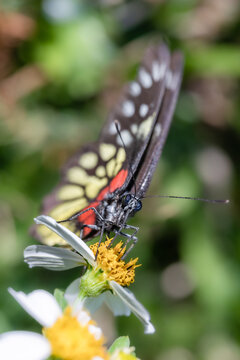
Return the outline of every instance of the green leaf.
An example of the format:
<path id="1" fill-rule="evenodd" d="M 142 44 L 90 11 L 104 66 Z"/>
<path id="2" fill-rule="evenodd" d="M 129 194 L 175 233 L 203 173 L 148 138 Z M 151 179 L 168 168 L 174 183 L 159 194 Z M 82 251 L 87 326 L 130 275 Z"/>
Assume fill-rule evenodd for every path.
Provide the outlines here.
<path id="1" fill-rule="evenodd" d="M 59 289 L 55 289 L 54 292 L 54 296 L 62 310 L 64 310 L 66 308 L 67 304 L 67 302 L 64 297 L 64 291 L 63 291 Z"/>
<path id="2" fill-rule="evenodd" d="M 109 351 L 110 354 L 113 354 L 116 350 L 125 348 L 130 346 L 130 341 L 128 336 L 122 336 L 118 338 L 117 338 L 110 347 L 108 351 Z"/>

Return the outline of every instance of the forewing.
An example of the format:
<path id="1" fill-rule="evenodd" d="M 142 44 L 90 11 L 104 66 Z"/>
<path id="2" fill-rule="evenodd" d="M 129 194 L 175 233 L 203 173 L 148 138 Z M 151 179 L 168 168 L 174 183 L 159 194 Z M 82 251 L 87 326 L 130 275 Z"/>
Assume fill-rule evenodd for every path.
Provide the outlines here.
<path id="1" fill-rule="evenodd" d="M 161 155 L 162 151 L 168 132 L 175 108 L 178 96 L 182 78 L 183 66 L 183 57 L 181 53 L 175 51 L 171 58 L 170 68 L 167 73 L 165 90 L 163 100 L 154 129 L 152 133 L 151 138 L 145 153 L 141 160 L 140 166 L 136 175 L 136 193 L 139 198 L 143 197 L 148 188 L 157 164 Z M 135 192 L 135 187 L 131 190 Z"/>
<path id="2" fill-rule="evenodd" d="M 127 187 L 132 175 L 136 170 L 143 155 L 152 133 L 162 101 L 165 89 L 166 75 L 169 68 L 170 56 L 168 48 L 163 43 L 159 46 L 152 47 L 147 50 L 138 72 L 136 79 L 125 87 L 121 96 L 118 102 L 113 110 L 110 114 L 100 136 L 100 141 L 122 146 L 123 139 L 127 154 L 127 158 L 123 166 L 128 169 L 131 165 L 131 170 L 122 188 Z M 116 119 L 119 124 L 122 140 L 117 132 L 115 124 Z"/>

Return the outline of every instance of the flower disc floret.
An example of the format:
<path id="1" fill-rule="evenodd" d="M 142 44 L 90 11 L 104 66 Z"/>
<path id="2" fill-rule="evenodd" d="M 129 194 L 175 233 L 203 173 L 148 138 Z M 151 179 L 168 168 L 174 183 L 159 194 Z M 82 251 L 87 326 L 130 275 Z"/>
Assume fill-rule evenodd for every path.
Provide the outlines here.
<path id="1" fill-rule="evenodd" d="M 134 282 L 135 276 L 135 268 L 142 266 L 139 264 L 137 265 L 138 258 L 132 259 L 126 263 L 122 258 L 126 250 L 126 248 L 121 240 L 117 245 L 113 247 L 109 246 L 111 243 L 112 239 L 108 239 L 100 244 L 98 242 L 90 246 L 91 249 L 96 256 L 97 253 L 97 263 L 98 267 L 102 269 L 106 275 L 109 280 L 113 280 L 122 286 L 128 286 Z"/>
<path id="2" fill-rule="evenodd" d="M 62 316 L 58 318 L 54 324 L 50 327 L 43 329 L 43 333 L 50 343 L 52 348 L 52 355 L 60 358 L 64 360 L 80 360 L 78 359 L 90 360 L 96 357 L 106 360 L 108 359 L 108 355 L 103 345 L 104 343 L 104 339 L 99 329 L 93 320 L 89 320 L 86 324 L 82 325 L 78 318 L 72 314 L 72 309 L 67 306 Z"/>

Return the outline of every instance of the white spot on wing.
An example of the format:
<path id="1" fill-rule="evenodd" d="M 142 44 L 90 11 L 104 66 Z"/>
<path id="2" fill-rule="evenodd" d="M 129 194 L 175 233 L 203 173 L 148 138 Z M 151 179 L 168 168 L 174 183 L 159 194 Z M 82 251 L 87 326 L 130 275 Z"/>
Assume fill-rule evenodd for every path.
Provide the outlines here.
<path id="1" fill-rule="evenodd" d="M 167 71 L 166 76 L 166 88 L 167 88 L 173 91 L 176 87 L 178 83 L 178 76 L 177 74 L 173 74 L 171 71 Z"/>
<path id="2" fill-rule="evenodd" d="M 141 117 L 145 117 L 147 115 L 149 108 L 147 104 L 141 104 L 139 109 L 139 113 Z"/>
<path id="3" fill-rule="evenodd" d="M 139 71 L 139 79 L 141 83 L 144 88 L 150 88 L 152 85 L 152 79 L 149 73 L 143 68 L 142 67 Z"/>
<path id="4" fill-rule="evenodd" d="M 130 127 L 133 134 L 136 134 L 138 130 L 138 128 L 137 124 L 131 124 L 131 126 Z"/>
<path id="5" fill-rule="evenodd" d="M 161 124 L 158 123 L 158 125 L 157 123 L 154 129 L 154 136 L 158 137 L 160 134 L 162 130 Z"/>
<path id="6" fill-rule="evenodd" d="M 166 70 L 166 63 L 160 63 L 156 61 L 154 63 L 153 61 L 152 71 L 152 75 L 155 82 L 156 80 L 156 82 L 160 80 L 164 77 Z"/>
<path id="7" fill-rule="evenodd" d="M 130 94 L 133 96 L 139 96 L 141 92 L 141 85 L 140 87 L 139 83 L 135 82 L 132 82 L 130 85 L 129 91 L 130 89 Z"/>
<path id="8" fill-rule="evenodd" d="M 128 100 L 123 103 L 122 108 L 123 115 L 127 117 L 131 117 L 133 115 L 135 111 L 135 107 L 133 102 Z"/>
<path id="9" fill-rule="evenodd" d="M 114 135 L 117 133 L 116 126 L 115 127 L 115 122 L 113 121 L 110 125 L 108 130 L 109 134 Z M 119 122 L 118 123 L 118 127 L 121 131 L 121 126 Z"/>
<path id="10" fill-rule="evenodd" d="M 117 144 L 123 146 L 122 141 L 123 140 L 125 146 L 129 146 L 132 143 L 133 139 L 132 135 L 131 134 L 128 130 L 123 130 L 122 132 L 121 130 L 121 135 L 122 139 L 122 140 L 118 134 L 117 139 Z"/>

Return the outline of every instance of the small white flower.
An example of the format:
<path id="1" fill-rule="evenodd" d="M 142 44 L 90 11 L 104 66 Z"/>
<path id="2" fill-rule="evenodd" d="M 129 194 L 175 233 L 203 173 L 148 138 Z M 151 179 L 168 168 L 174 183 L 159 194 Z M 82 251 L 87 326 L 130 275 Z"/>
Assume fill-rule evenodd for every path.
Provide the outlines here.
<path id="1" fill-rule="evenodd" d="M 14 331 L 10 332 L 7 332 L 0 335 L 0 353 L 2 359 L 14 360 L 18 359 L 19 360 L 44 360 L 48 358 L 51 354 L 51 349 L 48 340 L 41 335 L 36 333 L 24 331 Z"/>
<path id="2" fill-rule="evenodd" d="M 17 292 L 11 288 L 9 288 L 9 292 L 15 299 L 23 308 L 30 315 L 38 322 L 43 326 L 51 326 L 61 314 L 62 312 L 55 298 L 51 294 L 44 290 L 36 290 L 27 295 L 21 291 Z"/>
<path id="3" fill-rule="evenodd" d="M 43 360 L 48 358 L 51 354 L 51 347 L 49 341 L 44 336 L 33 332 L 21 331 L 15 331 L 9 332 L 0 335 L 0 354 L 3 359 L 14 360 L 18 359 L 25 360 Z M 56 320 L 61 313 L 61 310 L 55 298 L 47 292 L 43 290 L 36 290 L 27 295 L 22 292 L 17 292 L 10 288 L 9 291 L 15 299 L 24 309 L 28 313 L 43 326 L 51 326 Z"/>
<path id="4" fill-rule="evenodd" d="M 78 308 L 67 307 L 63 313 L 55 298 L 49 293 L 43 290 L 36 290 L 27 295 L 22 292 L 17 292 L 12 289 L 8 290 L 15 299 L 24 309 L 28 313 L 43 326 L 43 335 L 32 332 L 20 331 L 7 332 L 0 335 L 0 353 L 2 359 L 11 360 L 45 360 L 52 355 L 63 358 L 71 358 L 71 353 L 78 354 L 80 359 L 84 352 L 88 360 L 93 360 L 96 356 L 103 360 L 107 358 L 106 348 L 103 346 L 104 340 L 101 329 L 94 324 L 89 315 L 78 303 Z M 87 347 L 89 335 L 85 334 L 92 334 L 93 338 L 89 344 L 89 348 Z M 76 348 L 76 339 L 83 339 L 83 344 L 80 340 L 77 342 L 79 346 Z M 76 328 L 75 322 L 77 318 L 80 327 Z M 61 321 L 65 324 L 63 328 Z"/>
<path id="5" fill-rule="evenodd" d="M 42 215 L 34 219 L 37 224 L 44 225 L 64 239 L 76 252 L 70 250 L 51 247 L 40 245 L 27 247 L 24 252 L 24 261 L 31 267 L 40 266 L 52 270 L 65 270 L 79 266 L 86 265 L 94 270 L 99 269 L 99 265 L 95 259 L 95 256 L 91 249 L 75 234 L 65 227 L 58 223 L 52 218 L 48 216 Z M 84 295 L 84 306 L 93 311 L 105 301 L 108 306 L 115 315 L 124 315 L 129 316 L 132 311 L 140 320 L 144 324 L 145 332 L 149 334 L 156 331 L 150 321 L 150 315 L 146 309 L 138 302 L 133 293 L 115 281 L 107 279 L 104 273 L 101 287 L 98 292 L 93 295 L 89 293 Z M 96 274 L 91 273 L 87 279 L 86 272 L 80 281 L 80 278 L 74 281 L 66 290 L 66 300 L 72 305 L 80 295 L 80 284 L 81 282 L 81 290 L 86 289 L 85 280 L 95 285 L 97 284 L 92 276 Z M 95 286 L 93 291 L 96 291 Z M 135 262 L 133 261 L 134 267 Z"/>

